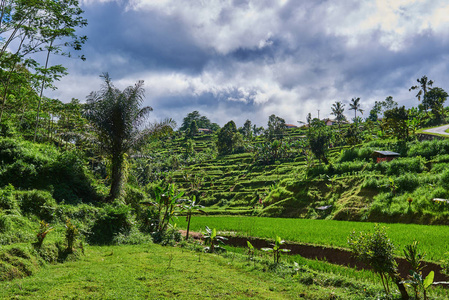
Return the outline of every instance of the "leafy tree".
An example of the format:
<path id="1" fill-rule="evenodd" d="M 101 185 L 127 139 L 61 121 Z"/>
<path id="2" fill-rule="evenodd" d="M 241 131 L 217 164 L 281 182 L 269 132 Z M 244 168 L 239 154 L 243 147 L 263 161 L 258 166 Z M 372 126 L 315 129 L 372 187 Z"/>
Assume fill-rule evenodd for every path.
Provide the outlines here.
<path id="1" fill-rule="evenodd" d="M 268 127 L 265 133 L 268 140 L 273 141 L 271 140 L 278 139 L 282 139 L 286 129 L 285 121 L 284 119 L 279 117 L 273 114 L 269 117 L 268 126 Z"/>
<path id="2" fill-rule="evenodd" d="M 242 129 L 241 128 L 241 132 L 244 138 L 248 140 L 251 140 L 252 138 L 252 125 L 250 120 L 246 120 Z"/>
<path id="3" fill-rule="evenodd" d="M 197 126 L 197 128 L 202 128 L 209 129 L 213 131 L 215 131 L 219 129 L 219 128 L 218 124 L 214 123 L 210 123 L 212 122 L 205 116 L 201 116 L 199 112 L 198 111 L 194 111 L 190 113 L 183 119 L 183 122 L 179 130 L 181 131 L 185 131 L 189 129 L 190 127 L 192 122 L 195 121 Z"/>
<path id="4" fill-rule="evenodd" d="M 307 134 L 307 137 L 310 149 L 317 159 L 324 162 L 324 163 L 329 164 L 329 162 L 327 158 L 327 154 L 329 150 L 329 147 L 331 139 L 331 133 L 327 127 L 324 122 L 317 119 L 313 119 L 310 129 Z"/>
<path id="5" fill-rule="evenodd" d="M 341 122 L 345 121 L 346 119 L 346 118 L 343 113 L 344 113 L 344 108 L 345 104 L 344 103 L 343 105 L 341 101 L 337 101 L 332 105 L 331 110 L 331 114 L 334 115 L 339 126 L 340 127 Z"/>
<path id="6" fill-rule="evenodd" d="M 387 276 L 391 278 L 393 282 L 397 285 L 401 293 L 402 299 L 410 299 L 397 271 L 397 264 L 394 258 L 394 246 L 386 234 L 385 228 L 376 224 L 374 228 L 374 232 L 361 232 L 357 234 L 354 230 L 348 238 L 348 243 L 350 248 L 359 259 L 372 267 L 375 273 L 379 274 L 386 294 L 390 294 L 390 289 L 388 283 Z"/>
<path id="7" fill-rule="evenodd" d="M 408 124 L 409 116 L 407 111 L 403 105 L 402 107 L 398 108 L 397 107 L 387 111 L 386 110 L 384 114 L 384 118 L 382 126 L 386 132 L 389 132 L 393 136 L 399 139 L 404 141 L 408 139 L 409 133 L 409 129 Z"/>
<path id="8" fill-rule="evenodd" d="M 418 92 L 416 95 L 416 96 L 418 99 L 418 101 L 421 101 L 421 97 L 424 98 L 429 88 L 431 89 L 432 86 L 434 82 L 432 80 L 428 80 L 427 75 L 426 77 L 425 75 L 420 78 L 417 79 L 418 85 L 415 85 L 409 88 L 409 91 L 416 90 L 418 90 Z"/>
<path id="9" fill-rule="evenodd" d="M 375 103 L 371 111 L 370 110 L 370 115 L 368 118 L 373 121 L 377 121 L 377 119 L 381 116 L 384 111 L 393 109 L 394 108 L 398 106 L 398 103 L 394 101 L 392 96 L 388 96 L 384 101 L 375 101 Z"/>
<path id="10" fill-rule="evenodd" d="M 171 132 L 176 124 L 171 119 L 158 123 L 153 124 L 142 130 L 141 128 L 144 124 L 147 116 L 153 109 L 148 106 L 141 108 L 144 94 L 143 85 L 143 81 L 138 81 L 134 86 L 130 86 L 122 91 L 114 87 L 108 74 L 103 74 L 105 82 L 101 90 L 97 92 L 93 92 L 87 97 L 87 101 L 84 112 L 84 116 L 90 121 L 97 136 L 100 148 L 110 159 L 111 167 L 111 186 L 108 198 L 112 201 L 122 194 L 123 186 L 126 181 L 126 154 L 133 148 L 139 147 L 149 137 L 158 134 Z"/>
<path id="11" fill-rule="evenodd" d="M 235 123 L 231 120 L 223 126 L 218 133 L 217 147 L 218 149 L 219 154 L 228 154 L 232 153 L 235 149 L 235 141 L 236 143 L 235 137 L 237 133 L 237 129 Z"/>
<path id="12" fill-rule="evenodd" d="M 443 119 L 444 115 L 444 107 L 443 105 L 446 100 L 448 96 L 448 95 L 442 88 L 436 87 L 434 88 L 433 88 L 424 95 L 423 102 L 424 107 L 429 108 L 432 110 L 432 114 L 434 115 L 436 120 L 440 121 Z"/>
<path id="13" fill-rule="evenodd" d="M 197 124 L 195 120 L 194 120 L 190 123 L 189 127 L 186 132 L 186 137 L 190 137 L 191 138 L 195 136 L 198 132 L 198 128 Z"/>
<path id="14" fill-rule="evenodd" d="M 349 110 L 354 110 L 355 115 L 354 116 L 354 120 L 356 119 L 357 115 L 356 116 L 357 111 L 360 111 L 361 114 L 363 114 L 363 110 L 360 107 L 360 98 L 358 97 L 356 98 L 352 98 L 351 101 Z"/>
<path id="15" fill-rule="evenodd" d="M 194 195 L 192 200 L 188 200 L 188 199 L 181 201 L 187 204 L 181 204 L 180 206 L 182 211 L 186 212 L 187 216 L 186 240 L 188 240 L 189 237 L 190 223 L 193 212 L 195 211 L 199 212 L 203 214 L 208 214 L 204 211 L 200 209 L 204 207 L 202 206 L 197 204 L 196 202 L 196 198 Z"/>
<path id="16" fill-rule="evenodd" d="M 255 123 L 252 128 L 252 129 L 254 136 L 258 136 L 259 135 L 264 131 L 264 128 L 262 126 L 258 127 L 257 127 Z"/>

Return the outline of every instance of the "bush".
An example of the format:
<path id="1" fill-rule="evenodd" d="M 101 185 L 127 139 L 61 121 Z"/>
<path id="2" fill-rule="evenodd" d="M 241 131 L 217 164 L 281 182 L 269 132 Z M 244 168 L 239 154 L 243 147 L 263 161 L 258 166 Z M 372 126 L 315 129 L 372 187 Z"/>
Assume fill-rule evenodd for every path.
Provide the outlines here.
<path id="1" fill-rule="evenodd" d="M 416 157 L 412 157 L 398 158 L 393 160 L 389 162 L 382 162 L 375 165 L 375 169 L 382 172 L 383 174 L 390 175 L 399 175 L 407 173 L 420 173 L 427 169 L 425 165 L 426 160 L 419 156 Z"/>
<path id="2" fill-rule="evenodd" d="M 99 211 L 99 215 L 92 226 L 88 241 L 93 244 L 112 244 L 115 236 L 120 233 L 128 235 L 132 227 L 131 216 L 131 207 L 124 205 L 115 206 L 109 205 Z"/>
<path id="3" fill-rule="evenodd" d="M 51 222 L 53 218 L 56 207 L 56 202 L 48 191 L 32 190 L 30 191 L 17 191 L 16 195 L 19 205 L 23 213 L 35 215 L 38 219 L 43 220 L 47 222 Z"/>
<path id="4" fill-rule="evenodd" d="M 113 243 L 119 245 L 126 245 L 124 244 L 134 245 L 146 243 L 151 243 L 152 239 L 151 235 L 140 232 L 136 227 L 132 227 L 129 233 L 127 234 L 122 233 L 118 233 L 113 239 Z"/>
<path id="5" fill-rule="evenodd" d="M 10 183 L 9 185 L 0 190 L 0 209 L 4 209 L 4 210 L 18 213 L 19 211 L 19 205 L 16 200 L 14 187 Z"/>
<path id="6" fill-rule="evenodd" d="M 411 146 L 408 152 L 408 156 L 412 157 L 419 156 L 425 157 L 426 159 L 430 159 L 435 156 L 447 154 L 449 151 L 449 141 L 445 139 L 446 140 L 440 140 L 424 141 L 411 145 Z"/>

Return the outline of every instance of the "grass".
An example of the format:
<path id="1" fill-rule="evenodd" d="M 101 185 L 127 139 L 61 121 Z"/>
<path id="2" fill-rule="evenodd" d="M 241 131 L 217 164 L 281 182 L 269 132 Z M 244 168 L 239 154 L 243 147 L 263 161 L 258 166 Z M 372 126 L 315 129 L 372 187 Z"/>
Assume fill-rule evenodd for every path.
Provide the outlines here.
<path id="1" fill-rule="evenodd" d="M 375 298 L 380 292 L 380 287 L 365 280 L 359 281 L 331 273 L 327 274 L 313 269 L 301 262 L 297 270 L 281 265 L 276 269 L 268 272 L 273 267 L 268 264 L 256 264 L 237 254 L 230 254 L 223 256 L 204 254 L 180 248 L 164 247 L 152 244 L 131 246 L 98 246 L 86 248 L 86 255 L 79 260 L 62 264 L 48 265 L 33 276 L 0 283 L 0 298 L 5 299 L 170 299 L 174 298 L 181 299 L 205 298 L 238 299 L 252 298 L 261 299 L 335 299 L 365 299 L 369 296 Z"/>
<path id="2" fill-rule="evenodd" d="M 352 231 L 368 231 L 373 229 L 373 223 L 326 220 L 294 219 L 278 218 L 215 216 L 194 216 L 191 221 L 190 231 L 204 231 L 205 226 L 222 231 L 234 232 L 240 235 L 274 239 L 277 235 L 286 240 L 319 245 L 347 248 L 347 238 Z M 445 258 L 445 253 L 449 251 L 449 247 L 446 238 L 449 234 L 449 226 L 433 226 L 409 224 L 383 224 L 388 228 L 387 233 L 395 246 L 397 255 L 402 255 L 402 250 L 404 246 L 412 243 L 416 239 L 419 243 L 419 248 L 427 253 L 427 260 L 433 261 L 437 262 Z M 184 218 L 180 218 L 175 222 L 182 227 L 186 227 Z"/>

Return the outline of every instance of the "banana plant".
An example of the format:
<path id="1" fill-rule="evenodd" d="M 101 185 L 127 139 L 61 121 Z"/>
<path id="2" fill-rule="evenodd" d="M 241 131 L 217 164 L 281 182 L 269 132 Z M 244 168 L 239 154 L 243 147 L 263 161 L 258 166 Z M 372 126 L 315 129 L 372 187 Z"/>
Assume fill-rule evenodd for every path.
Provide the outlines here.
<path id="1" fill-rule="evenodd" d="M 252 259 L 255 253 L 255 249 L 253 245 L 249 242 L 251 241 L 247 241 L 248 250 L 247 254 L 248 252 L 248 259 Z"/>
<path id="2" fill-rule="evenodd" d="M 183 192 L 176 194 L 175 184 L 170 184 L 164 189 L 159 186 L 154 189 L 155 201 L 153 205 L 157 207 L 158 211 L 159 221 L 158 219 L 157 230 L 159 232 L 164 232 L 167 228 L 175 215 L 175 210 L 178 205 L 177 201 L 183 194 Z"/>
<path id="3" fill-rule="evenodd" d="M 38 248 L 40 248 L 42 245 L 45 238 L 47 234 L 53 230 L 54 228 L 49 226 L 49 224 L 42 220 L 40 223 L 40 227 L 37 234 L 36 233 L 37 241 L 33 244 Z"/>
<path id="4" fill-rule="evenodd" d="M 402 282 L 413 287 L 418 287 L 423 290 L 423 292 L 424 300 L 427 300 L 427 291 L 428 289 L 432 284 L 434 280 L 434 271 L 431 271 L 424 279 L 421 274 L 411 270 L 410 273 L 411 275 L 409 280 L 406 280 Z"/>
<path id="5" fill-rule="evenodd" d="M 277 236 L 274 244 L 270 244 L 272 245 L 272 248 L 263 248 L 260 250 L 273 253 L 273 255 L 274 263 L 278 265 L 279 261 L 281 253 L 286 253 L 292 251 L 289 249 L 283 249 L 281 248 L 285 241 L 283 240 L 278 236 Z"/>
<path id="6" fill-rule="evenodd" d="M 207 226 L 206 227 L 206 234 L 204 235 L 205 243 L 205 244 L 210 246 L 206 247 L 205 248 L 205 252 L 213 253 L 218 250 L 225 251 L 225 249 L 217 244 L 224 244 L 224 241 L 228 239 L 227 238 L 217 235 L 216 229 L 215 228 L 211 229 Z"/>
<path id="7" fill-rule="evenodd" d="M 200 209 L 204 207 L 203 206 L 196 204 L 196 198 L 195 196 L 191 197 L 193 198 L 192 200 L 186 199 L 181 199 L 180 202 L 186 202 L 186 204 L 181 203 L 180 205 L 181 211 L 186 211 L 187 215 L 186 217 L 187 225 L 186 240 L 188 240 L 189 236 L 190 223 L 193 211 L 197 211 L 203 214 L 208 214 L 204 211 Z"/>

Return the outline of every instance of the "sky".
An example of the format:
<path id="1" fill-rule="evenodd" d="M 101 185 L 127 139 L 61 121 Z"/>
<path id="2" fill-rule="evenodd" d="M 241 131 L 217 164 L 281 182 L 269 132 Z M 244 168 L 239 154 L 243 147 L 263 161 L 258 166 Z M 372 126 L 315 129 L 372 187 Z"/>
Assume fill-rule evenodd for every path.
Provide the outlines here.
<path id="1" fill-rule="evenodd" d="M 434 81 L 434 85 L 447 90 L 449 81 L 449 2 L 445 0 L 312 0 L 79 0 L 89 25 L 77 32 L 82 35 L 87 35 L 88 39 L 81 52 L 87 59 L 52 58 L 54 64 L 60 63 L 68 68 L 69 75 L 57 83 L 58 90 L 46 92 L 48 96 L 67 102 L 74 98 L 84 101 L 89 93 L 101 89 L 102 79 L 98 76 L 107 71 L 115 86 L 122 89 L 140 80 L 145 82 L 145 104 L 154 108 L 149 120 L 157 121 L 172 117 L 180 126 L 186 114 L 196 110 L 221 126 L 233 119 L 239 127 L 248 119 L 254 124 L 266 127 L 270 115 L 274 114 L 285 119 L 286 123 L 298 125 L 298 121 L 305 121 L 308 113 L 321 118 L 331 117 L 331 107 L 337 100 L 345 104 L 345 114 L 350 120 L 355 112 L 349 110 L 350 99 L 358 96 L 366 118 L 375 101 L 380 101 L 391 95 L 401 105 L 411 107 L 419 104 L 414 92 L 408 90 L 423 74 Z"/>

